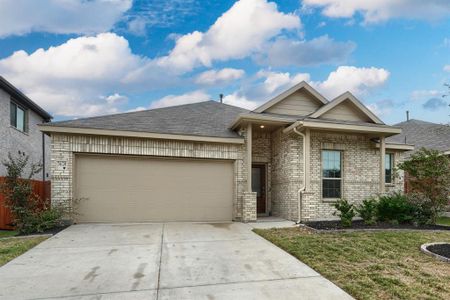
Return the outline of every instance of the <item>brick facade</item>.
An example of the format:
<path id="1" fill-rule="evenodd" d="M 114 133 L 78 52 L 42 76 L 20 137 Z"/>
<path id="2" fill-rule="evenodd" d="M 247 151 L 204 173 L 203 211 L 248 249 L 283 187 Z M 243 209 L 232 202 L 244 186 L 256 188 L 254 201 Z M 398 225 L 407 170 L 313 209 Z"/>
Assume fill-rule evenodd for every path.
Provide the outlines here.
<path id="1" fill-rule="evenodd" d="M 292 220 L 296 220 L 298 215 L 298 190 L 303 183 L 303 147 L 302 149 L 303 142 L 301 137 L 293 133 L 289 134 L 284 134 L 280 128 L 272 133 L 272 184 L 271 188 L 272 206 L 272 214 L 281 217 Z"/>
<path id="2" fill-rule="evenodd" d="M 236 220 L 242 219 L 244 206 L 243 205 L 245 189 L 247 185 L 247 178 L 246 163 L 244 155 L 245 146 L 238 144 L 228 144 L 193 142 L 137 138 L 59 134 L 52 134 L 52 154 L 51 159 L 52 181 L 52 203 L 57 204 L 71 205 L 71 201 L 73 197 L 73 173 L 74 159 L 77 153 L 89 153 L 104 154 L 173 157 L 216 159 L 234 160 L 235 164 L 235 173 L 234 210 L 233 215 Z M 246 207 L 252 207 L 253 203 L 251 203 Z M 251 197 L 244 198 L 253 201 Z M 241 133 L 245 136 L 245 131 Z"/>
<path id="3" fill-rule="evenodd" d="M 246 144 L 226 144 L 124 137 L 93 136 L 55 133 L 52 137 L 52 155 L 51 159 L 52 181 L 52 202 L 70 205 L 73 194 L 73 160 L 77 153 L 86 153 L 170 157 L 199 158 L 233 160 L 235 165 L 234 215 L 234 220 L 251 221 L 256 220 L 256 193 L 247 192 L 247 170 Z M 322 149 L 333 149 L 343 151 L 343 173 L 342 196 L 351 202 L 357 203 L 370 196 L 379 193 L 380 152 L 368 136 L 360 134 L 330 133 L 311 131 L 310 142 L 310 189 L 302 195 L 302 220 L 334 219 L 332 201 L 322 199 L 321 154 Z M 303 138 L 291 132 L 286 135 L 281 128 L 271 132 L 252 130 L 252 163 L 266 164 L 267 200 L 267 211 L 272 215 L 294 220 L 298 219 L 298 190 L 304 184 L 303 167 Z M 387 191 L 403 189 L 403 176 L 397 176 L 393 185 L 386 187 Z M 394 161 L 397 165 L 403 158 L 403 152 L 395 152 Z M 246 129 L 241 129 L 238 133 L 246 139 Z"/>

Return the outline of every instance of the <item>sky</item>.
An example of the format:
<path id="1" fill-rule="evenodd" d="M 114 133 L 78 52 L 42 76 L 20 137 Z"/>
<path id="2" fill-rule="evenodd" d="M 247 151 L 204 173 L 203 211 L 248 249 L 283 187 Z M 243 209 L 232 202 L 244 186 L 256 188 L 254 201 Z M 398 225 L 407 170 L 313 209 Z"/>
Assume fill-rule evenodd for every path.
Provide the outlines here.
<path id="1" fill-rule="evenodd" d="M 386 123 L 393 124 L 404 121 L 409 110 L 411 118 L 446 124 L 450 122 L 450 96 L 444 97 L 450 90 L 445 84 L 450 82 L 450 1 L 444 0 L 301 0 L 243 0 L 237 1 L 161 0 L 0 0 L 0 74 L 54 116 L 54 121 L 147 109 L 218 99 L 222 93 L 226 104 L 253 109 L 297 83 L 305 80 L 331 101 L 346 91 L 350 91 Z"/>

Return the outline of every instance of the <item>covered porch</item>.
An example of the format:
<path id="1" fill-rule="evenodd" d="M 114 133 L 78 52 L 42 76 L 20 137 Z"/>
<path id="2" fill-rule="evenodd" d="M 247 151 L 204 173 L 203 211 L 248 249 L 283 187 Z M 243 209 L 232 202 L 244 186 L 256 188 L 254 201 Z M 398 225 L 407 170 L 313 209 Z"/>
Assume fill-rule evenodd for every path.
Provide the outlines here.
<path id="1" fill-rule="evenodd" d="M 329 122 L 295 118 L 290 116 L 250 113 L 241 117 L 240 122 L 236 123 L 245 134 L 246 189 L 243 195 L 243 221 L 251 222 L 271 216 L 282 218 L 296 222 L 317 219 L 326 219 L 331 217 L 334 210 L 332 204 L 336 199 L 325 198 L 323 193 L 322 162 L 322 154 L 325 149 L 341 153 L 340 163 L 343 175 L 339 182 L 340 196 L 355 202 L 360 201 L 369 195 L 386 192 L 390 187 L 386 182 L 385 158 L 387 152 L 397 154 L 405 148 L 393 145 L 386 145 L 385 137 L 398 133 L 399 129 L 384 125 L 371 125 L 342 122 Z"/>

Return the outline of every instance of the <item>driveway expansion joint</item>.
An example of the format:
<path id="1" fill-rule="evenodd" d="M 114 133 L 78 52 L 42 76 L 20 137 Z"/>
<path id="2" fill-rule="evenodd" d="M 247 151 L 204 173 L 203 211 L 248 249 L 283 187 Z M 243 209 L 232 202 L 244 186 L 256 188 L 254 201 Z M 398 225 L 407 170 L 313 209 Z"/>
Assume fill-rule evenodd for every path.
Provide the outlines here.
<path id="1" fill-rule="evenodd" d="M 167 290 L 185 288 L 205 287 L 210 286 L 226 285 L 230 285 L 246 283 L 255 283 L 268 282 L 272 282 L 288 280 L 302 279 L 315 278 L 319 278 L 323 276 L 319 275 L 310 275 L 308 276 L 294 277 L 276 278 L 272 279 L 252 280 L 235 281 L 231 282 L 225 282 L 221 283 L 221 282 L 205 284 L 191 285 L 182 286 L 168 287 L 163 287 L 157 289 L 159 290 Z"/>
<path id="2" fill-rule="evenodd" d="M 161 232 L 160 252 L 159 264 L 158 269 L 158 274 L 156 292 L 156 300 L 160 299 L 159 298 L 160 283 L 161 273 L 161 267 L 163 254 L 164 238 L 164 234 L 165 224 L 163 224 Z"/>

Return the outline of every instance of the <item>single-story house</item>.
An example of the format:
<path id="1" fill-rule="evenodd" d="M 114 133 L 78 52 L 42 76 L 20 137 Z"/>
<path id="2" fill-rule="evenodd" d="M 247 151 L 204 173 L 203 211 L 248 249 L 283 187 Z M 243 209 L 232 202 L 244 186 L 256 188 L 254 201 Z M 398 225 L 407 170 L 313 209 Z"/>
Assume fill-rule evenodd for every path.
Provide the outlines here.
<path id="1" fill-rule="evenodd" d="M 333 202 L 340 197 L 355 203 L 371 195 L 403 188 L 403 178 L 391 176 L 394 165 L 401 161 L 404 151 L 413 149 L 411 145 L 400 143 L 386 143 L 387 137 L 401 133 L 401 128 L 386 125 L 349 92 L 329 101 L 303 81 L 252 111 L 212 101 L 134 112 L 51 123 L 40 126 L 41 130 L 51 136 L 52 154 L 52 200 L 54 204 L 76 205 L 77 221 L 84 222 L 202 221 L 255 221 L 258 217 L 271 215 L 297 221 L 325 219 L 333 218 Z"/>

